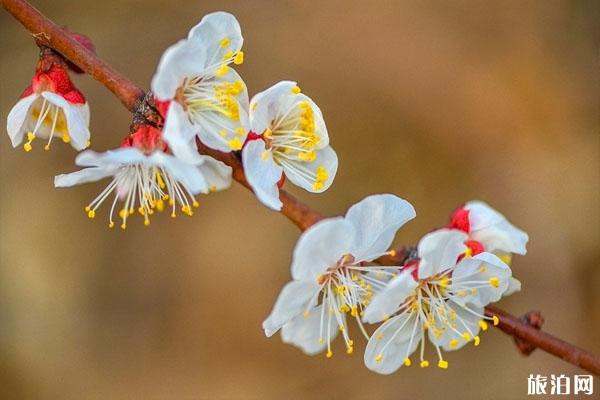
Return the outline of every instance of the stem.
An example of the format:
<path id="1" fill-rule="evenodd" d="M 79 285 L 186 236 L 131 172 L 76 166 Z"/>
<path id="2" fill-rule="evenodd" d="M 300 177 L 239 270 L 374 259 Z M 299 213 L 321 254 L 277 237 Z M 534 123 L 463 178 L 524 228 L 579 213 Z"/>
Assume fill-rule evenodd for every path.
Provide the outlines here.
<path id="1" fill-rule="evenodd" d="M 24 0 L 0 0 L 0 4 L 30 31 L 38 44 L 52 48 L 108 88 L 130 111 L 135 112 L 144 96 L 144 91 L 116 71 L 92 52 L 71 38 L 67 32 L 48 19 Z M 540 330 L 541 318 L 540 314 L 530 313 L 528 317 L 520 319 L 500 309 L 491 306 L 486 308 L 486 315 L 491 316 L 495 315 L 500 319 L 497 328 L 514 337 L 520 351 L 527 355 L 536 348 L 543 350 L 592 373 L 600 376 L 600 358 L 589 352 Z M 280 198 L 283 204 L 282 213 L 303 231 L 322 219 L 323 215 L 281 189 Z M 199 151 L 225 163 L 233 169 L 233 178 L 242 185 L 251 190 L 245 176 L 241 162 L 235 153 L 223 153 L 209 148 L 198 141 Z M 400 265 L 411 252 L 411 248 L 402 246 L 397 249 L 395 256 L 387 256 L 377 261 L 389 265 Z M 533 314 L 537 319 L 531 318 Z"/>
<path id="2" fill-rule="evenodd" d="M 143 97 L 144 92 L 134 84 L 89 50 L 76 41 L 63 29 L 47 18 L 25 0 L 0 0 L 2 6 L 20 22 L 32 35 L 38 45 L 52 48 L 105 86 L 119 99 L 127 109 L 133 112 L 137 102 Z"/>

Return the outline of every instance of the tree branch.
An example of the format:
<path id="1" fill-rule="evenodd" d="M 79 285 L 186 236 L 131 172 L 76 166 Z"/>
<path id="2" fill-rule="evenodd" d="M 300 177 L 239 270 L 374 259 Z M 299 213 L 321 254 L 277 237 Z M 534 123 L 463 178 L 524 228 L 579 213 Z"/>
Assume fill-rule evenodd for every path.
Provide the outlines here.
<path id="1" fill-rule="evenodd" d="M 67 32 L 48 19 L 24 0 L 0 0 L 2 6 L 30 31 L 38 45 L 52 48 L 105 86 L 132 112 L 137 112 L 144 98 L 144 91 L 120 74 L 94 54 L 69 36 Z M 538 312 L 531 312 L 522 318 L 518 318 L 498 308 L 491 306 L 486 308 L 486 315 L 499 317 L 497 328 L 514 338 L 521 353 L 527 355 L 537 348 L 541 349 L 585 370 L 600 376 L 600 358 L 589 352 L 540 330 L 543 320 Z M 283 204 L 282 213 L 303 231 L 323 218 L 323 215 L 281 189 L 280 198 Z M 198 141 L 199 151 L 225 163 L 233 169 L 233 178 L 242 185 L 251 190 L 246 178 L 238 155 L 234 153 L 223 153 L 209 148 Z M 376 260 L 380 263 L 390 265 L 400 265 L 413 252 L 412 247 L 402 246 L 396 249 L 395 255 Z"/>

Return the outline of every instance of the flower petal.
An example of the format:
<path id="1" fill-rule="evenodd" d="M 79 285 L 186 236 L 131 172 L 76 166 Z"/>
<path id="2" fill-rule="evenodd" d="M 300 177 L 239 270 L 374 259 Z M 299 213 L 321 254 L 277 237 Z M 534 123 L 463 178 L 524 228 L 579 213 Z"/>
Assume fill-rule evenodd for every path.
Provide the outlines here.
<path id="1" fill-rule="evenodd" d="M 230 188 L 232 181 L 232 168 L 223 163 L 208 156 L 204 156 L 205 158 L 203 163 L 198 166 L 201 173 L 209 186 L 209 191 L 219 191 Z"/>
<path id="2" fill-rule="evenodd" d="M 368 256 L 374 256 L 378 257 L 388 250 L 395 236 L 397 230 L 407 222 L 415 217 L 416 213 L 413 207 L 409 202 L 391 194 L 370 195 L 351 207 L 346 214 L 345 219 L 350 222 L 356 227 L 357 235 L 357 243 L 353 254 L 359 261 L 369 261 L 373 260 Z"/>
<path id="3" fill-rule="evenodd" d="M 83 166 L 89 166 L 128 165 L 144 161 L 146 157 L 138 148 L 129 147 L 127 148 L 120 148 L 100 153 L 91 150 L 87 150 L 79 153 L 75 160 L 76 165 Z"/>
<path id="4" fill-rule="evenodd" d="M 197 41 L 205 46 L 205 51 L 208 56 L 203 67 L 208 70 L 217 68 L 225 59 L 231 58 L 231 56 L 227 57 L 228 53 L 234 54 L 242 48 L 243 40 L 239 23 L 235 17 L 231 14 L 226 12 L 214 12 L 204 16 L 200 22 L 189 31 L 188 40 L 193 41 Z"/>
<path id="5" fill-rule="evenodd" d="M 467 234 L 461 231 L 446 229 L 439 229 L 424 236 L 420 241 L 418 245 L 418 254 L 420 258 L 418 273 L 419 279 L 423 279 L 441 272 L 451 267 L 455 266 L 458 258 L 467 248 L 464 243 L 467 239 Z"/>
<path id="6" fill-rule="evenodd" d="M 341 257 L 352 252 L 352 243 L 354 242 L 355 230 L 352 224 L 346 221 L 341 217 L 330 218 L 317 223 L 304 232 L 298 241 L 294 250 L 291 271 L 294 279 L 305 279 L 314 281 L 330 267 L 335 266 Z"/>
<path id="7" fill-rule="evenodd" d="M 298 85 L 293 81 L 281 81 L 265 90 L 255 95 L 250 102 L 250 129 L 256 133 L 261 134 L 270 126 L 271 121 L 275 120 L 280 110 L 280 99 L 291 92 L 292 88 Z"/>
<path id="8" fill-rule="evenodd" d="M 210 190 L 210 186 L 201 172 L 198 166 L 189 164 L 161 151 L 156 151 L 145 159 L 145 163 L 151 163 L 158 166 L 164 167 L 167 173 L 173 178 L 180 183 L 193 194 L 204 193 L 208 193 Z"/>
<path id="9" fill-rule="evenodd" d="M 167 142 L 170 149 L 176 157 L 190 164 L 201 164 L 202 158 L 199 154 L 196 146 L 195 137 L 197 131 L 190 122 L 182 106 L 178 103 L 174 101 L 169 104 L 163 132 L 163 137 Z"/>
<path id="10" fill-rule="evenodd" d="M 337 153 L 329 146 L 316 150 L 316 158 L 311 162 L 296 160 L 291 160 L 282 165 L 286 175 L 293 184 L 301 187 L 310 192 L 316 193 L 320 193 L 328 189 L 332 184 L 337 172 L 338 164 Z"/>
<path id="11" fill-rule="evenodd" d="M 475 314 L 483 315 L 483 308 L 474 306 L 470 304 L 463 307 L 450 301 L 446 306 L 451 310 L 446 312 L 451 320 L 452 325 L 448 326 L 447 322 L 443 322 L 439 320 L 439 316 L 436 312 L 434 319 L 435 325 L 439 327 L 443 326 L 447 328 L 442 331 L 433 327 L 428 328 L 428 335 L 431 342 L 441 347 L 446 351 L 458 350 L 473 339 L 478 334 L 480 329 L 479 322 L 481 318 Z"/>
<path id="12" fill-rule="evenodd" d="M 31 95 L 21 98 L 13 107 L 9 113 L 7 119 L 7 132 L 14 148 L 16 147 L 22 142 L 25 131 L 23 127 L 29 115 L 30 106 L 40 97 L 35 93 L 31 94 Z"/>
<path id="13" fill-rule="evenodd" d="M 509 283 L 507 288 L 502 295 L 504 296 L 508 296 L 520 291 L 521 291 L 521 282 L 517 279 L 511 276 L 509 279 Z"/>
<path id="14" fill-rule="evenodd" d="M 319 285 L 314 281 L 300 281 L 294 280 L 286 284 L 279 295 L 271 313 L 263 323 L 263 327 L 266 336 L 270 337 L 280 329 L 285 324 L 289 322 L 295 317 L 302 314 L 311 308 L 309 303 L 315 298 L 320 289 Z"/>
<path id="15" fill-rule="evenodd" d="M 81 105 L 72 104 L 61 96 L 55 93 L 47 91 L 40 93 L 44 98 L 62 110 L 65 115 L 68 133 L 71 139 L 71 146 L 77 150 L 81 150 L 87 147 L 90 137 L 90 133 L 88 128 L 89 120 L 89 106 L 85 103 Z"/>
<path id="16" fill-rule="evenodd" d="M 376 323 L 382 321 L 397 312 L 405 299 L 413 293 L 418 284 L 412 276 L 412 271 L 405 270 L 395 277 L 386 285 L 384 289 L 375 295 L 364 311 L 362 320 L 367 323 Z"/>
<path id="17" fill-rule="evenodd" d="M 454 301 L 460 304 L 471 303 L 479 307 L 483 307 L 492 302 L 498 301 L 509 286 L 509 281 L 512 273 L 510 268 L 496 256 L 490 253 L 484 252 L 472 257 L 465 258 L 458 263 L 452 274 L 452 278 L 449 289 L 457 295 L 453 297 Z"/>
<path id="18" fill-rule="evenodd" d="M 82 169 L 82 170 L 67 174 L 63 174 L 55 176 L 54 183 L 55 187 L 71 187 L 83 183 L 94 182 L 104 178 L 115 174 L 120 167 L 118 166 L 110 166 L 106 167 L 91 167 Z"/>
<path id="19" fill-rule="evenodd" d="M 281 178 L 283 170 L 273 160 L 271 151 L 266 151 L 264 140 L 253 140 L 246 144 L 242 152 L 242 159 L 246 177 L 249 183 L 257 197 L 263 204 L 272 209 L 279 211 L 282 207 L 282 203 L 279 199 L 279 190 L 277 183 Z"/>
<path id="20" fill-rule="evenodd" d="M 513 225 L 501 214 L 482 201 L 471 201 L 465 205 L 465 209 L 469 210 L 469 220 L 471 228 L 471 238 L 484 244 L 486 251 L 493 252 L 502 251 L 525 255 L 526 251 L 526 245 L 529 239 L 527 233 L 517 228 Z"/>
<path id="21" fill-rule="evenodd" d="M 327 347 L 327 343 L 321 335 L 321 319 L 323 316 L 323 333 L 330 332 L 329 340 L 333 340 L 339 332 L 335 318 L 328 318 L 327 313 L 322 316 L 324 305 L 320 305 L 310 310 L 307 317 L 301 314 L 297 316 L 283 326 L 281 330 L 281 335 L 284 343 L 292 344 L 298 347 L 309 355 L 314 355 L 320 353 Z"/>
<path id="22" fill-rule="evenodd" d="M 417 314 L 408 312 L 391 318 L 382 324 L 373 334 L 369 340 L 364 355 L 364 360 L 366 367 L 375 372 L 382 374 L 391 374 L 400 368 L 404 363 L 405 358 L 409 356 L 413 353 L 423 337 L 422 331 L 417 318 Z"/>

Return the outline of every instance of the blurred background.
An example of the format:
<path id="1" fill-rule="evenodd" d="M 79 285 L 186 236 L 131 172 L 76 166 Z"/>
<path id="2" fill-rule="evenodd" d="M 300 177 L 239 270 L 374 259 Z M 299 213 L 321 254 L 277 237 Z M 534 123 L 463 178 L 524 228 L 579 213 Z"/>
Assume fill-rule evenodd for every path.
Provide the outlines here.
<path id="1" fill-rule="evenodd" d="M 341 165 L 334 186 L 323 195 L 312 195 L 286 185 L 291 192 L 329 215 L 339 214 L 370 193 L 392 192 L 413 202 L 419 216 L 397 235 L 397 243 L 415 243 L 423 234 L 446 223 L 451 210 L 469 199 L 484 199 L 531 235 L 528 255 L 514 259 L 513 270 L 523 283 L 523 291 L 499 303 L 516 316 L 533 309 L 543 310 L 546 330 L 599 354 L 600 350 L 599 149 L 598 2 L 570 1 L 463 2 L 339 1 L 93 1 L 39 0 L 33 4 L 59 24 L 91 36 L 101 57 L 146 89 L 164 48 L 181 38 L 206 12 L 228 10 L 239 18 L 245 39 L 246 62 L 238 69 L 253 94 L 282 79 L 294 79 L 322 108 Z M 106 207 L 93 222 L 86 217 L 83 208 L 107 182 L 60 190 L 53 189 L 53 175 L 73 171 L 75 152 L 57 140 L 49 153 L 36 141 L 32 153 L 12 148 L 6 134 L 0 136 L 0 399 L 207 399 L 526 398 L 528 374 L 575 374 L 583 372 L 539 350 L 526 359 L 517 352 L 510 337 L 493 328 L 482 336 L 482 346 L 448 354 L 449 370 L 409 368 L 387 377 L 369 372 L 362 363 L 363 340 L 349 357 L 337 341 L 334 358 L 309 357 L 275 337 L 266 339 L 260 326 L 289 276 L 290 255 L 300 232 L 282 216 L 263 208 L 246 190 L 235 184 L 231 190 L 200 198 L 201 207 L 192 218 L 156 216 L 148 229 L 138 220 L 125 231 L 107 229 Z M 0 12 L 0 115 L 2 122 L 32 76 L 38 52 L 27 32 L 5 12 Z M 131 116 L 109 92 L 86 75 L 73 78 L 89 99 L 93 150 L 114 148 L 127 133 Z"/>

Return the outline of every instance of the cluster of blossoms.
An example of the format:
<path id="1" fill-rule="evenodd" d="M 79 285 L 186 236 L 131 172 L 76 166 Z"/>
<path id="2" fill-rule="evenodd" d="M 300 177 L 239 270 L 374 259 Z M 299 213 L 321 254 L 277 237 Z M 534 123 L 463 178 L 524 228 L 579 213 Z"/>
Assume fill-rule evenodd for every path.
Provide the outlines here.
<path id="1" fill-rule="evenodd" d="M 138 212 L 147 227 L 154 212 L 169 209 L 172 217 L 176 216 L 177 209 L 190 216 L 198 205 L 195 195 L 226 189 L 231 185 L 232 169 L 214 158 L 197 153 L 197 141 L 210 148 L 223 152 L 238 152 L 244 166 L 247 180 L 260 201 L 271 209 L 280 210 L 279 189 L 286 179 L 310 192 L 323 192 L 331 185 L 337 170 L 337 156 L 329 145 L 329 138 L 321 110 L 309 97 L 303 94 L 295 82 L 283 81 L 249 99 L 246 84 L 231 66 L 243 64 L 242 36 L 239 24 L 233 15 L 223 12 L 215 12 L 204 17 L 189 33 L 187 37 L 168 48 L 162 56 L 151 84 L 153 99 L 161 118 L 157 125 L 144 124 L 135 126 L 117 149 L 99 153 L 87 150 L 77 156 L 76 164 L 86 168 L 73 173 L 60 175 L 55 178 L 55 187 L 66 187 L 111 177 L 110 184 L 84 208 L 89 218 L 95 218 L 99 207 L 110 197 L 109 227 L 115 226 L 115 215 L 119 216 L 121 228 L 126 229 L 129 217 Z M 89 146 L 89 109 L 82 94 L 73 85 L 67 72 L 68 64 L 63 60 L 43 70 L 38 68 L 32 82 L 8 116 L 7 129 L 14 147 L 25 140 L 24 149 L 29 152 L 36 137 L 48 138 L 47 150 L 53 137 L 58 134 L 78 151 Z"/>
<path id="2" fill-rule="evenodd" d="M 521 289 L 520 284 L 513 276 L 509 265 L 512 253 L 525 254 L 528 235 L 508 222 L 505 217 L 482 202 L 469 202 L 454 213 L 448 226 L 425 235 L 418 244 L 416 255 L 399 266 L 388 266 L 375 263 L 379 257 L 395 254 L 394 250 L 389 250 L 397 230 L 415 216 L 414 208 L 406 201 L 390 194 L 369 196 L 350 208 L 345 217 L 327 219 L 318 223 L 303 233 L 295 248 L 291 270 L 293 280 L 283 288 L 270 315 L 263 323 L 265 334 L 271 336 L 280 329 L 283 341 L 297 346 L 309 355 L 325 351 L 328 358 L 333 355 L 331 342 L 339 334 L 343 337 L 347 354 L 353 353 L 354 342 L 349 336 L 347 319 L 354 319 L 368 342 L 364 355 L 364 362 L 369 369 L 382 374 L 388 374 L 412 363 L 411 355 L 419 348 L 419 365 L 424 368 L 430 366 L 425 354 L 426 334 L 436 352 L 440 369 L 449 367 L 441 352 L 456 350 L 471 342 L 477 347 L 480 343 L 479 332 L 487 330 L 489 323 L 498 324 L 498 316 L 485 316 L 483 307 Z M 364 324 L 374 324 L 383 322 L 372 334 L 368 334 Z"/>
<path id="3" fill-rule="evenodd" d="M 304 232 L 294 250 L 291 272 L 293 279 L 283 289 L 263 327 L 268 337 L 280 330 L 284 342 L 296 345 L 309 355 L 325 351 L 328 358 L 333 356 L 332 341 L 340 334 L 348 354 L 354 353 L 354 341 L 349 334 L 349 322 L 353 319 L 368 342 L 363 356 L 367 368 L 386 375 L 412 363 L 416 349 L 421 368 L 430 365 L 425 355 L 426 337 L 435 349 L 440 369 L 449 366 L 441 351 L 457 350 L 471 341 L 477 347 L 489 323 L 498 324 L 498 317 L 486 315 L 483 307 L 521 289 L 519 281 L 512 277 L 510 266 L 512 254 L 525 254 L 528 235 L 508 222 L 505 217 L 482 202 L 469 202 L 455 211 L 448 226 L 425 235 L 418 244 L 416 254 L 403 261 L 403 265 L 385 265 L 381 257 L 397 255 L 390 247 L 398 230 L 417 215 L 411 204 L 391 194 L 369 196 L 349 209 L 345 216 L 323 220 Z M 84 169 L 55 177 L 55 187 L 67 187 L 111 177 L 105 189 L 84 208 L 89 218 L 95 218 L 100 206 L 110 197 L 109 226 L 114 227 L 117 215 L 124 230 L 131 215 L 139 213 L 147 226 L 153 213 L 168 210 L 173 218 L 179 209 L 189 216 L 199 204 L 195 196 L 229 188 L 233 173 L 229 166 L 197 151 L 197 142 L 220 152 L 238 152 L 248 182 L 259 200 L 272 210 L 282 210 L 279 189 L 286 179 L 310 192 L 324 192 L 333 182 L 338 164 L 320 108 L 291 81 L 282 81 L 249 99 L 246 85 L 232 66 L 244 62 L 243 40 L 238 22 L 230 13 L 218 12 L 207 15 L 180 41 L 164 52 L 151 85 L 154 103 L 161 117 L 159 122 L 135 125 L 118 148 L 101 153 L 87 150 L 78 155 L 75 162 Z M 8 115 L 7 130 L 14 147 L 21 144 L 28 153 L 35 138 L 47 139 L 46 150 L 56 135 L 79 151 L 89 146 L 89 110 L 86 100 L 69 79 L 68 62 L 53 52 L 49 61 L 41 58 L 31 83 Z M 382 323 L 370 334 L 368 325 Z"/>

